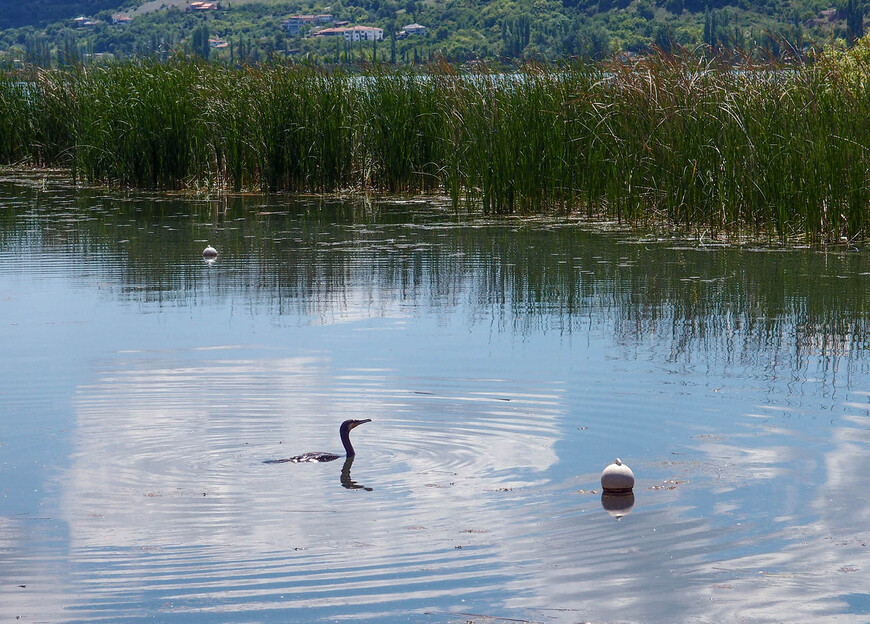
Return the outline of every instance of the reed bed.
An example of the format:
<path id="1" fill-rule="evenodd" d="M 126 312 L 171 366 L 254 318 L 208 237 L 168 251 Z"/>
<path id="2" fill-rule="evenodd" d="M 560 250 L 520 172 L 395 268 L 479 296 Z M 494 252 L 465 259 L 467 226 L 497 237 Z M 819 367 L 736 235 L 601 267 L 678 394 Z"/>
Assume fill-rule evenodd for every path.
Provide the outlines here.
<path id="1" fill-rule="evenodd" d="M 420 73 L 380 66 L 357 72 L 292 65 L 232 67 L 177 58 L 165 63 L 149 60 L 50 71 L 30 70 L 0 73 L 0 164 L 66 167 L 89 183 L 154 188 L 210 187 L 295 192 L 361 191 L 448 194 L 456 204 L 471 203 L 493 213 L 572 210 L 631 223 L 655 222 L 712 232 L 768 232 L 783 238 L 800 235 L 817 242 L 867 237 L 870 158 L 870 103 L 865 68 L 825 59 L 793 67 L 722 67 L 703 59 L 660 56 L 631 64 L 574 64 L 557 67 L 527 65 L 506 73 L 481 67 L 467 73 L 439 63 Z"/>

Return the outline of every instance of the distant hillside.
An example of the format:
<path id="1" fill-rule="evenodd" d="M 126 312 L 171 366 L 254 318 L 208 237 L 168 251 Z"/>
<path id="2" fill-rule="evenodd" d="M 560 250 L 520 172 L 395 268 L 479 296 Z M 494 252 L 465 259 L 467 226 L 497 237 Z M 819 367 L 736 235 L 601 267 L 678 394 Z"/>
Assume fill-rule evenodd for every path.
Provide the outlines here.
<path id="1" fill-rule="evenodd" d="M 39 27 L 66 19 L 70 19 L 80 15 L 91 15 L 103 10 L 116 9 L 122 4 L 117 0 L 0 0 L 0 29 L 12 28 L 31 25 Z"/>
<path id="2" fill-rule="evenodd" d="M 554 61 L 567 57 L 603 58 L 614 53 L 643 54 L 655 48 L 667 51 L 675 47 L 715 50 L 739 57 L 750 55 L 761 57 L 798 53 L 840 39 L 847 41 L 864 33 L 864 0 L 214 0 L 208 11 L 189 0 L 60 0 L 0 0 L 0 62 L 24 60 L 44 65 L 104 56 L 168 55 L 180 52 L 233 62 L 256 62 L 278 57 L 333 63 L 376 60 L 410 64 L 440 57 L 459 62 L 477 59 L 532 58 Z M 383 40 L 354 43 L 341 36 L 341 27 L 370 26 L 382 31 Z M 330 23 L 301 22 L 292 28 L 285 23 L 291 15 L 330 15 Z M 88 22 L 73 23 L 76 16 L 87 16 Z"/>

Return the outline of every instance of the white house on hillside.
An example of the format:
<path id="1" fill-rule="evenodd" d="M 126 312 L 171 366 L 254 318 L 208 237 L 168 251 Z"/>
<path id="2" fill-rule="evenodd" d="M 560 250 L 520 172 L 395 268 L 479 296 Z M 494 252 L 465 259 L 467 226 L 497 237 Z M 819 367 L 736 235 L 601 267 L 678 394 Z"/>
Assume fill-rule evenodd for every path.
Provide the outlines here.
<path id="1" fill-rule="evenodd" d="M 84 16 L 80 16 L 72 20 L 76 27 L 91 27 L 95 26 L 100 23 L 98 20 L 93 20 Z"/>
<path id="2" fill-rule="evenodd" d="M 282 26 L 289 34 L 294 35 L 298 33 L 303 25 L 324 24 L 332 22 L 334 17 L 330 14 L 319 14 L 317 15 L 292 15 L 286 20 L 282 22 Z"/>
<path id="3" fill-rule="evenodd" d="M 405 26 L 404 28 L 396 33 L 397 39 L 404 39 L 410 36 L 426 36 L 426 27 L 417 23 L 413 23 Z"/>
<path id="4" fill-rule="evenodd" d="M 320 31 L 315 35 L 318 37 L 343 36 L 345 40 L 350 42 L 383 40 L 383 29 L 374 27 L 364 26 L 353 26 L 351 27 L 345 27 L 327 28 Z"/>

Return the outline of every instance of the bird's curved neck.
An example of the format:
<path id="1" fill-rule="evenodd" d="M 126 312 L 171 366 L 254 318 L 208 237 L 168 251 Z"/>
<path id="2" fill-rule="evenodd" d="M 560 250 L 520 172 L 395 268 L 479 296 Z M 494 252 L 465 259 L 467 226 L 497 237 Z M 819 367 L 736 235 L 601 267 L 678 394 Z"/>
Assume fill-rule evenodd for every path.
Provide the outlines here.
<path id="1" fill-rule="evenodd" d="M 350 430 L 348 429 L 342 428 L 340 432 L 341 441 L 346 451 L 346 455 L 349 457 L 355 456 L 355 451 L 351 443 L 350 438 Z"/>

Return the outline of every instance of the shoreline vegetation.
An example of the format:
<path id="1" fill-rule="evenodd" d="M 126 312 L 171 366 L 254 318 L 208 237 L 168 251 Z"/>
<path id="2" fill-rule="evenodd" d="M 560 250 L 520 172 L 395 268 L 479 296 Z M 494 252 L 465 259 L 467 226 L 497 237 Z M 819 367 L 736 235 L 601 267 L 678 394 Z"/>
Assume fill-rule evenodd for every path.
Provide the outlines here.
<path id="1" fill-rule="evenodd" d="M 197 188 L 312 193 L 345 191 L 449 195 L 455 206 L 467 203 L 494 214 L 572 211 L 634 224 L 661 223 L 718 236 L 748 231 L 787 239 L 798 235 L 813 243 L 862 241 L 868 234 L 870 150 L 870 44 L 862 40 L 853 52 L 784 67 L 727 65 L 690 56 L 655 55 L 632 63 L 572 63 L 556 67 L 527 64 L 508 72 L 494 72 L 482 65 L 461 71 L 447 64 L 432 64 L 423 73 L 377 65 L 352 74 L 344 69 L 289 65 L 233 67 L 178 57 L 165 62 L 146 59 L 62 69 L 27 68 L 0 72 L 0 166 L 64 168 L 79 182 L 157 189 Z"/>

